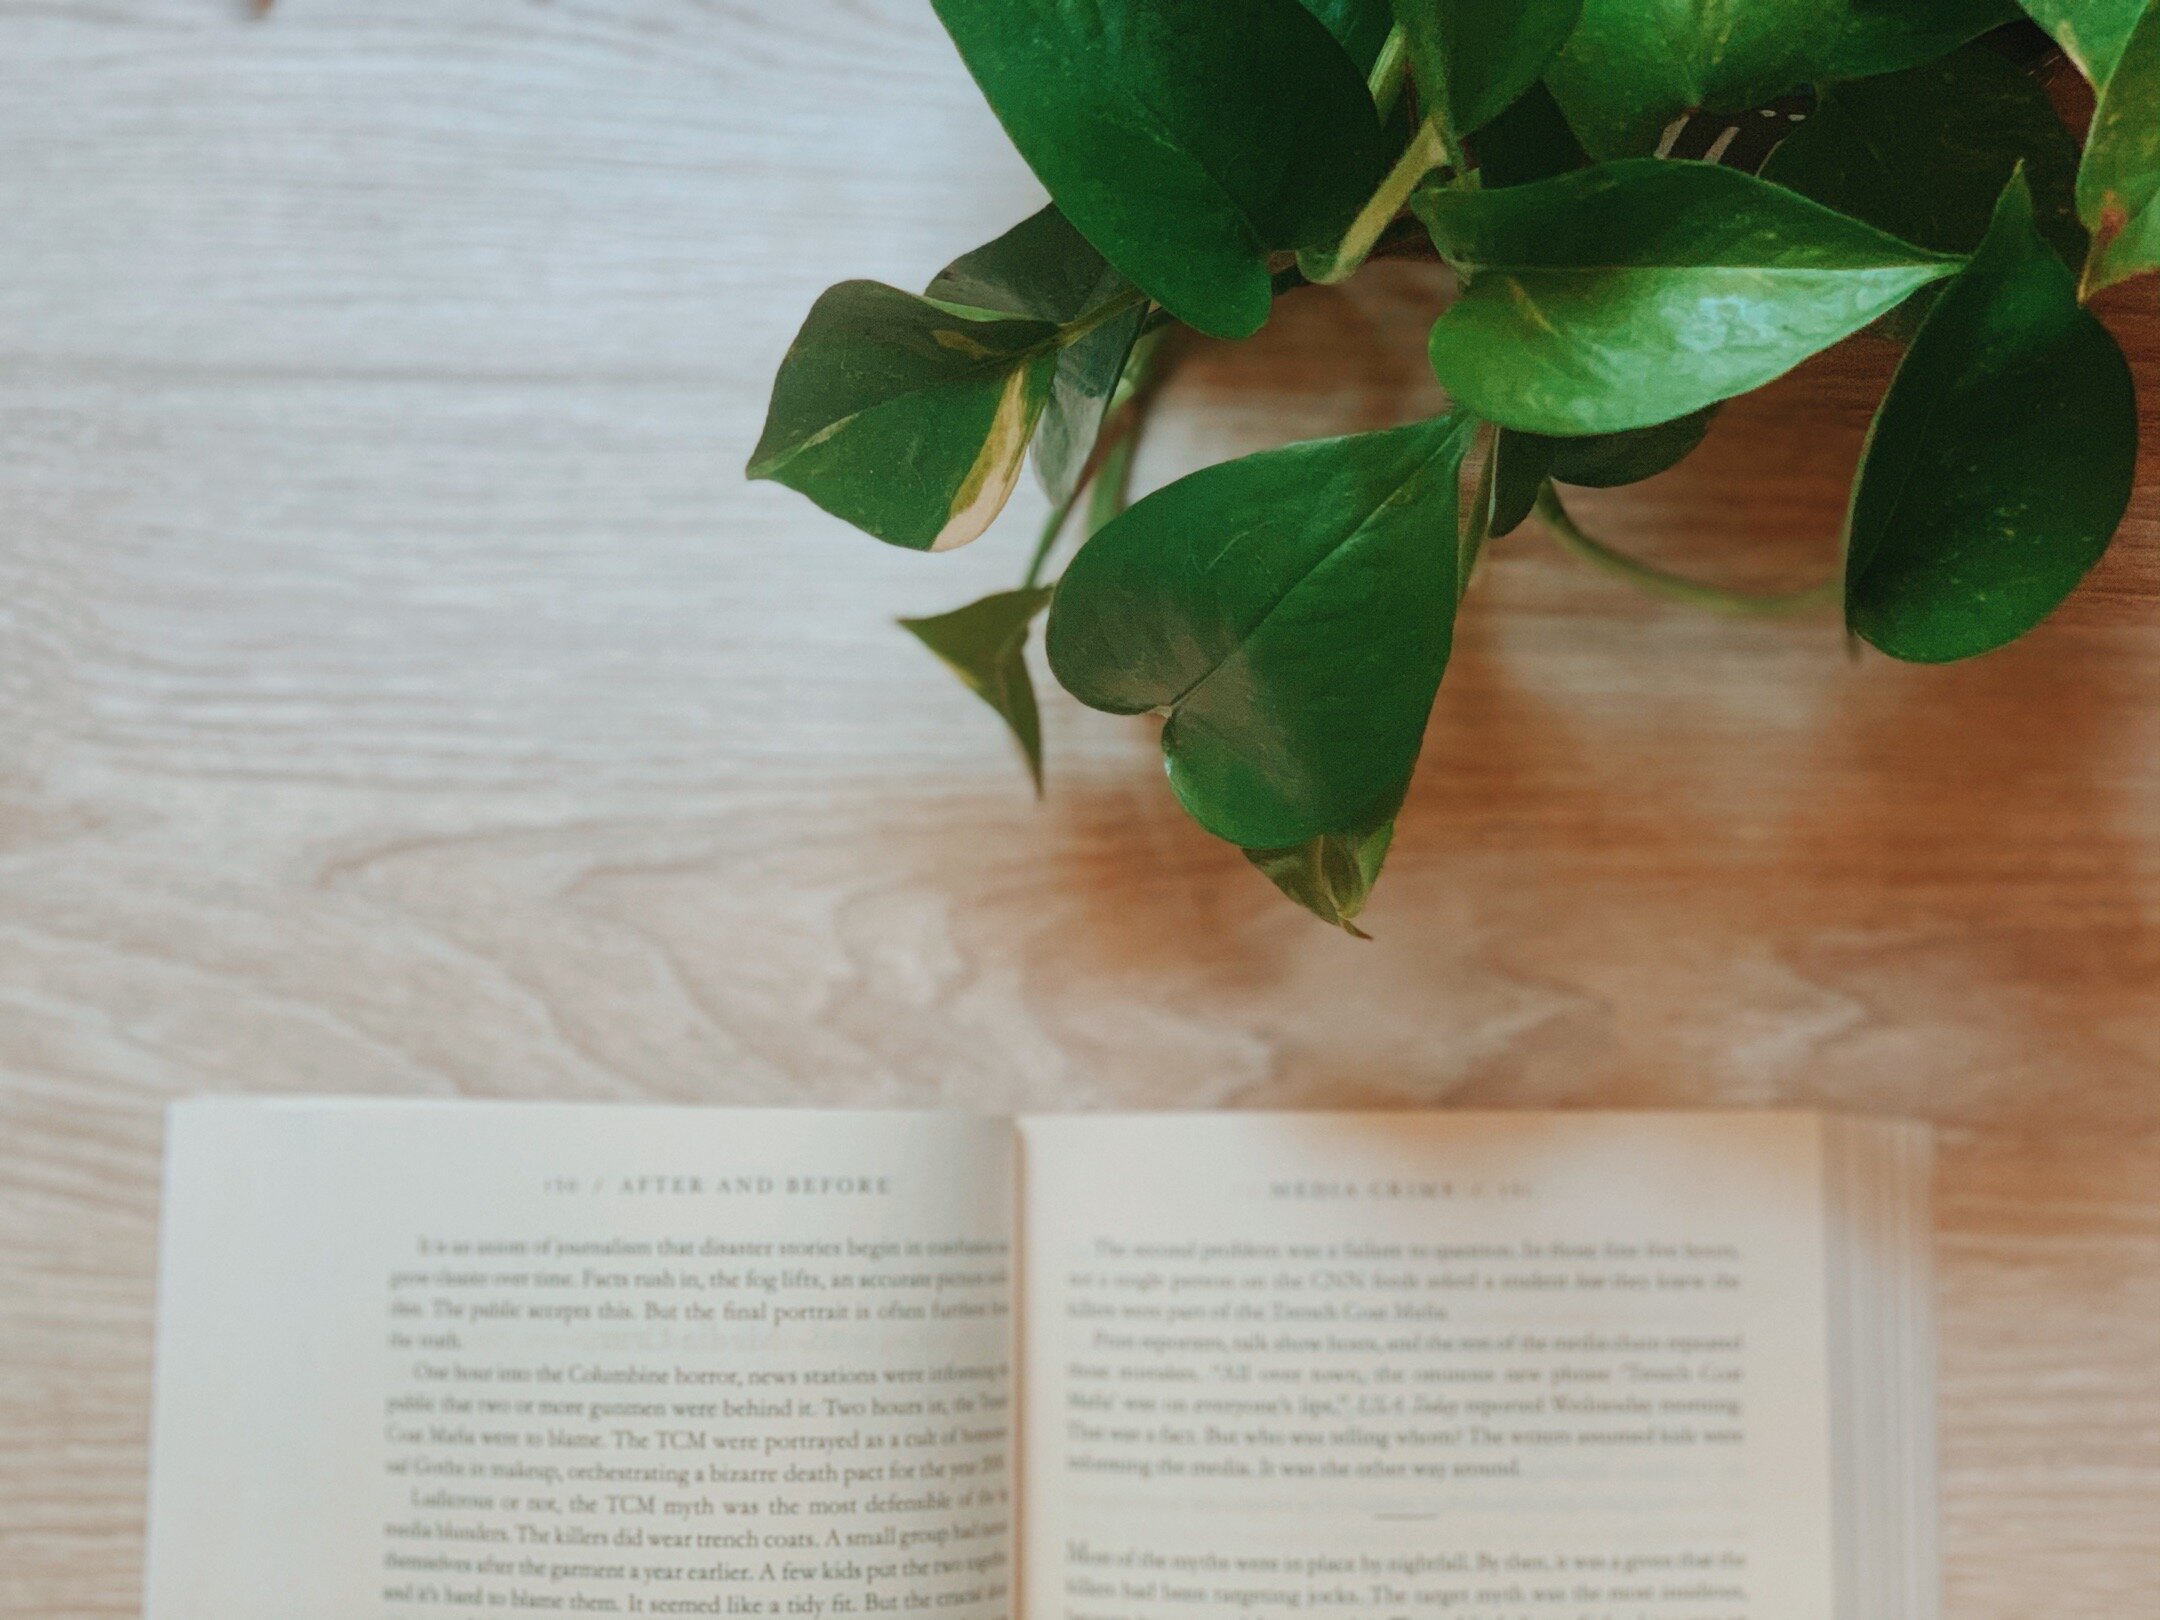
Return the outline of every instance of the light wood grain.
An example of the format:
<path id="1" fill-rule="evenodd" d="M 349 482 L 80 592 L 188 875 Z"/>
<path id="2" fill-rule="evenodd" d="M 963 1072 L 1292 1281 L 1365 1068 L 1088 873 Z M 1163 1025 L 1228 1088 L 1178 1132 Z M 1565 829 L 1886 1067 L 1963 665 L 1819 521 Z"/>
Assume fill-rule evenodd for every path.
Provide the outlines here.
<path id="1" fill-rule="evenodd" d="M 1030 490 L 990 540 L 949 559 L 899 555 L 740 475 L 774 363 L 818 288 L 852 274 L 912 283 L 1030 209 L 1038 196 L 918 0 L 285 0 L 260 24 L 221 0 L 0 0 L 0 1441 L 0 1614 L 119 1616 L 137 1606 L 161 1106 L 206 1088 L 1048 1106 L 1371 1103 L 1809 1103 L 1916 1113 L 1943 1126 L 1945 1494 L 1952 1613 L 1962 1620 L 2112 1620 L 2149 1610 L 2160 1566 L 2160 506 L 2149 486 L 2110 561 L 2052 625 L 1995 659 L 1932 672 L 1848 659 L 1830 624 L 1736 625 L 1640 601 L 1521 534 L 1478 583 L 1367 947 L 1304 920 L 1171 806 L 1145 729 L 1050 702 L 1051 798 L 1034 805 L 994 723 L 887 622 L 1013 579 L 1041 502 Z M 1739 404 L 1682 473 L 1584 510 L 1647 555 L 1738 581 L 1804 580 L 1828 566 L 1848 472 L 1886 357 L 1860 351 Z M 1142 478 L 1289 437 L 1398 420 L 1437 405 L 1419 350 L 1438 292 L 1428 271 L 1388 266 L 1338 295 L 1301 293 L 1258 342 L 1194 356 L 1169 393 Z M 2108 302 L 2148 396 L 2160 399 L 2160 328 L 2149 282 Z"/>

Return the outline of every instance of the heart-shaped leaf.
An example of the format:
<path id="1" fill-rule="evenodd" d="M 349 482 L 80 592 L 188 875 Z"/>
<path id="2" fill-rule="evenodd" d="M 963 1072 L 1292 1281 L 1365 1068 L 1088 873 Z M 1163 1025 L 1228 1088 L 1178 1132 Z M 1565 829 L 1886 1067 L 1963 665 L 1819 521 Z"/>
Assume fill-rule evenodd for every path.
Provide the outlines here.
<path id="1" fill-rule="evenodd" d="M 1031 435 L 1050 393 L 1058 354 L 1069 332 L 1050 321 L 1008 317 L 913 295 L 875 282 L 853 281 L 830 288 L 817 302 L 781 365 L 763 434 L 748 466 L 749 477 L 776 479 L 880 539 L 916 550 L 947 550 L 976 538 L 1001 509 L 1018 476 Z"/>
<path id="2" fill-rule="evenodd" d="M 1362 74 L 1322 22 L 1295 0 L 1092 0 L 1087 4 L 1052 4 L 1047 0 L 934 0 L 935 9 L 1007 133 L 1073 225 L 1114 265 L 1181 320 L 1219 337 L 1247 337 L 1265 322 L 1271 301 L 1269 254 L 1335 242 L 1383 175 L 1387 159 L 1377 112 Z"/>
<path id="3" fill-rule="evenodd" d="M 1080 701 L 1114 713 L 1169 712 L 1162 739 L 1172 786 L 1189 812 L 1212 832 L 1245 848 L 1278 849 L 1365 825 L 1378 804 L 1407 785 L 1448 654 L 1457 597 L 1459 478 L 1476 423 L 1459 414 L 1407 427 L 1285 447 L 1201 470 L 1143 499 L 1086 543 L 1066 573 L 1053 604 L 1047 639 L 1052 670 Z"/>
<path id="4" fill-rule="evenodd" d="M 2147 0 L 2021 0 L 2024 10 L 2052 36 L 2095 88 L 2104 88 L 2112 78 L 2124 48 L 2136 24 L 2147 9 Z"/>
<path id="5" fill-rule="evenodd" d="M 2022 162 L 2034 196 L 2040 229 L 2070 264 L 2082 263 L 2086 244 L 2073 201 L 2079 149 L 2038 82 L 1987 45 L 1977 44 L 1913 69 L 1826 87 L 1812 116 L 1771 155 L 1762 176 L 1918 246 L 1949 252 L 1969 253 L 1986 234 L 2005 183 Z"/>
<path id="6" fill-rule="evenodd" d="M 1125 307 L 1059 352 L 1046 405 L 1034 441 L 1034 461 L 1040 480 L 1055 505 L 1070 497 L 1089 457 L 1146 312 L 1144 301 L 1130 298 L 1131 284 L 1105 261 L 1052 204 L 996 239 L 953 262 L 932 281 L 925 295 L 944 302 L 1065 325 L 1079 321 L 1122 299 Z"/>
<path id="7" fill-rule="evenodd" d="M 1044 586 L 997 593 L 947 613 L 930 617 L 901 619 L 897 622 L 924 643 L 964 684 L 1003 718 L 1022 751 L 1038 796 L 1044 787 L 1039 710 L 1024 651 L 1033 619 L 1049 604 L 1053 588 Z"/>
<path id="8" fill-rule="evenodd" d="M 1390 804 L 1355 830 L 1321 835 L 1297 845 L 1267 849 L 1246 849 L 1243 854 L 1285 895 L 1316 916 L 1358 938 L 1370 938 L 1354 922 L 1365 907 L 1393 839 L 1398 805 Z"/>
<path id="9" fill-rule="evenodd" d="M 1577 24 L 1584 0 L 1394 0 L 1396 18 L 1404 33 L 1424 113 L 1457 137 L 1466 136 L 1502 113 L 1538 78 Z"/>
<path id="10" fill-rule="evenodd" d="M 1849 0 L 1849 10 L 1825 76 L 1844 80 L 1891 72 L 1928 62 L 2022 15 L 2017 0 Z"/>
<path id="11" fill-rule="evenodd" d="M 2160 266 L 2160 3 L 2149 5 L 2125 41 L 2097 105 L 2077 183 L 2078 210 L 2092 234 L 2092 250 L 2083 275 L 2086 295 Z"/>
<path id="12" fill-rule="evenodd" d="M 2128 366 L 2105 328 L 2077 303 L 2072 275 L 2035 229 L 2030 197 L 2020 177 L 2007 187 L 1988 235 L 1967 269 L 1945 289 L 1903 359 L 1874 421 L 1856 486 L 1848 526 L 1846 613 L 1850 630 L 1893 657 L 1941 663 L 1990 651 L 2027 632 L 2058 605 L 2104 552 L 2128 505 L 2137 451 L 2137 406 Z"/>
<path id="13" fill-rule="evenodd" d="M 1667 421 L 1769 381 L 1871 321 L 1922 286 L 1954 272 L 1959 260 L 1912 246 L 1753 176 L 1708 164 L 1644 159 L 1610 164 L 1529 185 L 1495 190 L 1425 189 L 1414 200 L 1442 255 L 1469 278 L 1463 293 L 1432 330 L 1429 350 L 1435 371 L 1456 401 L 1501 426 L 1562 436 L 1621 431 Z"/>
<path id="14" fill-rule="evenodd" d="M 1813 80 L 1832 58 L 1845 25 L 1848 0 L 1585 0 L 1580 23 L 1548 71 L 1547 80 L 1587 150 L 1600 159 L 1639 156 L 1656 150 L 1664 128 L 1694 110 L 1741 112 L 1773 99 L 1797 84 Z"/>

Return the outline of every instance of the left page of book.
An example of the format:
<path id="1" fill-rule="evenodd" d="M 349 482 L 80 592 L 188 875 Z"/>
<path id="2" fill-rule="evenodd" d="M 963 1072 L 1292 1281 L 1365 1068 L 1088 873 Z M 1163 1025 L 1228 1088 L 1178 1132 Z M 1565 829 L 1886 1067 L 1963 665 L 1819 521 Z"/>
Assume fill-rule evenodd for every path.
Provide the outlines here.
<path id="1" fill-rule="evenodd" d="M 478 1103 L 213 1101 L 176 1106 L 168 1124 L 147 1620 L 292 1620 L 296 1616 L 457 1617 L 487 1614 L 845 1616 L 931 1611 L 960 1620 L 1003 1620 L 1011 1605 L 1013 1131 L 1008 1123 L 953 1115 Z"/>

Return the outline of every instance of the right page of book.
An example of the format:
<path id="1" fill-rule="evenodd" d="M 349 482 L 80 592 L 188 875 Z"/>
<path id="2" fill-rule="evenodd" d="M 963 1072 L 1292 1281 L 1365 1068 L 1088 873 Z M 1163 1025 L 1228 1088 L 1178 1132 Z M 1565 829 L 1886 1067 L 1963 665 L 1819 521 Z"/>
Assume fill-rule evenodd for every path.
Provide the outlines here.
<path id="1" fill-rule="evenodd" d="M 1829 1620 L 1833 1604 L 1822 1121 L 1792 1114 L 1439 1114 L 1098 1115 L 1023 1121 L 1023 1581 L 1026 1620 L 1262 1620 L 1330 1613 L 1373 1620 L 1460 1614 L 1482 1620 Z"/>

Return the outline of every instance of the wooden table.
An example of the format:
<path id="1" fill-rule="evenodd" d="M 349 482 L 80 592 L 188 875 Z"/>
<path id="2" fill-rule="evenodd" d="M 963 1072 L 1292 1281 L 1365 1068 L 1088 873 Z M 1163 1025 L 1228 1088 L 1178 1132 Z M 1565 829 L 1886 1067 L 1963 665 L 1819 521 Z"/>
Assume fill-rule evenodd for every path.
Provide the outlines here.
<path id="1" fill-rule="evenodd" d="M 850 275 L 915 284 L 1039 199 L 919 0 L 288 0 L 260 23 L 214 0 L 0 0 L 0 1439 L 0 1613 L 120 1616 L 137 1606 L 161 1106 L 207 1088 L 1031 1106 L 1776 1103 L 1909 1111 L 1943 1126 L 1945 1500 L 1951 1613 L 1966 1620 L 2149 1614 L 2160 1574 L 2160 495 L 2143 496 L 2110 560 L 2055 622 L 2003 655 L 1943 671 L 1848 659 L 1833 623 L 1736 624 L 1641 600 L 1524 532 L 1493 555 L 1469 605 L 1417 792 L 1362 945 L 1298 914 L 1171 804 L 1147 727 L 1049 702 L 1050 797 L 1036 805 L 994 720 L 888 622 L 1015 580 L 1042 504 L 1030 488 L 990 539 L 951 558 L 897 553 L 740 474 L 778 357 L 817 290 Z M 1682 473 L 1585 509 L 1643 554 L 1737 582 L 1809 579 L 1830 563 L 1849 468 L 1888 358 L 1827 361 L 1735 408 Z M 1261 445 L 1435 410 L 1421 354 L 1435 274 L 1390 266 L 1340 294 L 1300 293 L 1259 341 L 1195 355 L 1167 395 L 1142 482 Z M 2160 401 L 2160 328 L 2150 281 L 2108 302 L 2149 400 Z"/>

